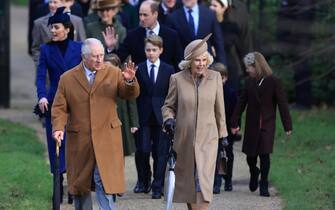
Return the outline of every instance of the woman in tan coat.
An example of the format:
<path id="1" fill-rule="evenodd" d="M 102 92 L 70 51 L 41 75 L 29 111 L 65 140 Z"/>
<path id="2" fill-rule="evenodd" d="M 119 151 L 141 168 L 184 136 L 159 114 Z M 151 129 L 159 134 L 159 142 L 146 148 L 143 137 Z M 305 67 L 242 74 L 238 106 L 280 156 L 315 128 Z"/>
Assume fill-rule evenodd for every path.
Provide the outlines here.
<path id="1" fill-rule="evenodd" d="M 213 187 L 216 157 L 219 138 L 227 137 L 222 81 L 221 77 L 219 73 L 208 69 L 208 67 L 214 60 L 207 50 L 207 41 L 210 35 L 201 40 L 192 41 L 185 49 L 184 54 L 184 59 L 179 65 L 182 71 L 171 76 L 169 90 L 162 111 L 164 123 L 164 127 L 167 132 L 173 132 L 176 127 L 174 137 L 175 141 L 174 148 L 177 153 L 177 162 L 175 168 L 176 181 L 175 186 L 174 202 L 183 202 L 187 203 L 188 209 L 208 209 L 208 205 L 213 196 Z"/>

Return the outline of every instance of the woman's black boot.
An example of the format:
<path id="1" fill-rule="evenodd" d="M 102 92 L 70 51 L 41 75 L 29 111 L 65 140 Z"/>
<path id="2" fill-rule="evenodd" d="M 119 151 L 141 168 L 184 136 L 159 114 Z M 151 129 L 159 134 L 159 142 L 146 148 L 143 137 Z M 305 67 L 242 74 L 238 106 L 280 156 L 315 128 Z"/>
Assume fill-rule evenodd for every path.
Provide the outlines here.
<path id="1" fill-rule="evenodd" d="M 269 197 L 270 195 L 268 189 L 268 181 L 261 180 L 260 183 L 260 196 Z"/>
<path id="2" fill-rule="evenodd" d="M 250 177 L 249 188 L 251 192 L 253 192 L 257 190 L 258 186 L 258 179 L 260 172 L 258 168 L 256 167 L 252 168 L 254 169 L 250 169 L 250 175 L 251 175 Z"/>

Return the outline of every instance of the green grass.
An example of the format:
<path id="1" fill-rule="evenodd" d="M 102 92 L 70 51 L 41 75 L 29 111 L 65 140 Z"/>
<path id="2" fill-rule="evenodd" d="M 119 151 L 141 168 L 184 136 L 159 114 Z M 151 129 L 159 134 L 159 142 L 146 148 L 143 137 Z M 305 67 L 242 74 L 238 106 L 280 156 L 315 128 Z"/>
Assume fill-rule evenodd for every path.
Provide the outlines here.
<path id="1" fill-rule="evenodd" d="M 28 0 L 11 0 L 11 4 L 12 3 L 16 5 L 18 5 L 27 6 L 28 4 Z"/>
<path id="2" fill-rule="evenodd" d="M 49 172 L 49 168 L 44 156 L 44 147 L 38 140 L 33 130 L 24 127 L 17 124 L 10 123 L 0 119 L 0 201 L 0 209 L 46 209 L 50 209 L 52 185 L 52 178 Z"/>
<path id="3" fill-rule="evenodd" d="M 292 112 L 294 129 L 293 134 L 290 139 L 286 138 L 280 122 L 277 122 L 277 131 L 275 147 L 275 151 L 272 157 L 271 182 L 275 185 L 284 201 L 285 209 L 290 210 L 308 210 L 335 209 L 335 110 L 313 110 L 309 112 Z"/>

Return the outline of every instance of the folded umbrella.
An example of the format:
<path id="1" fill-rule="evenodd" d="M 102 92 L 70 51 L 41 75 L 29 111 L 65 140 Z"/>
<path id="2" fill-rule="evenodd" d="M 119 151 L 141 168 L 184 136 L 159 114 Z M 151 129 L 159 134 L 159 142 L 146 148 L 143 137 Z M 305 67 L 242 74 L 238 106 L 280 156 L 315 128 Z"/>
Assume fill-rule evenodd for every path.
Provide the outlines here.
<path id="1" fill-rule="evenodd" d="M 61 197 L 60 180 L 59 162 L 59 146 L 57 142 L 56 145 L 56 153 L 55 166 L 53 176 L 54 174 L 53 181 L 53 210 L 60 210 Z"/>
<path id="2" fill-rule="evenodd" d="M 167 210 L 171 210 L 172 208 L 172 204 L 175 186 L 175 174 L 174 170 L 176 162 L 177 156 L 176 152 L 173 149 L 173 144 L 174 140 L 172 138 L 169 150 L 168 161 L 167 169 L 166 180 L 165 187 L 166 185 L 165 191 L 166 209 Z"/>

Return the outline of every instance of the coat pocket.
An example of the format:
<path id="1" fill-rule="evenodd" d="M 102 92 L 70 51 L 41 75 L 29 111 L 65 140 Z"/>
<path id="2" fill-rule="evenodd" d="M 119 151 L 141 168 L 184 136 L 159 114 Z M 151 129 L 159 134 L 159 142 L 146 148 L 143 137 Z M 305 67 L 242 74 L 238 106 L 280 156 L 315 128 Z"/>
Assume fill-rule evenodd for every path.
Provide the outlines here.
<path id="1" fill-rule="evenodd" d="M 120 120 L 119 119 L 115 119 L 111 121 L 111 128 L 116 128 L 121 126 L 122 124 Z"/>
<path id="2" fill-rule="evenodd" d="M 71 133 L 78 133 L 79 131 L 79 127 L 77 126 L 70 125 L 66 126 L 66 132 Z"/>

